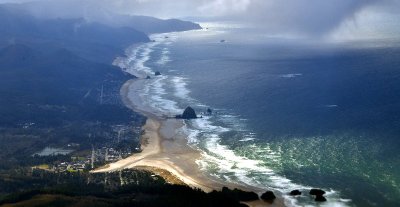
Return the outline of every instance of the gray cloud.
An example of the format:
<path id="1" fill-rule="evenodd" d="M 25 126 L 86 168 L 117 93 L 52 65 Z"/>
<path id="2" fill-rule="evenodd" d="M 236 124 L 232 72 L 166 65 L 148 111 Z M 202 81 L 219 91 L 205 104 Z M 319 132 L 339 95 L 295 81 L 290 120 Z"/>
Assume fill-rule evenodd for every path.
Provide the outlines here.
<path id="1" fill-rule="evenodd" d="M 266 26 L 272 30 L 318 34 L 322 34 L 330 31 L 337 27 L 342 22 L 348 18 L 352 18 L 358 11 L 375 2 L 373 0 L 296 0 L 283 0 L 279 1 L 270 1 L 270 3 L 260 3 L 261 1 L 255 4 L 252 4 L 249 13 L 254 15 L 250 16 L 250 21 L 254 20 L 258 23 L 265 22 Z"/>
<path id="2" fill-rule="evenodd" d="M 322 35 L 330 32 L 337 28 L 345 21 L 351 19 L 359 12 L 368 7 L 375 7 L 380 8 L 380 12 L 390 12 L 399 13 L 398 0 L 111 0 L 47 0 L 42 4 L 28 4 L 30 8 L 36 15 L 49 16 L 74 17 L 81 16 L 90 19 L 100 18 L 104 20 L 106 18 L 113 19 L 111 13 L 149 15 L 164 18 L 195 16 L 212 18 L 218 20 L 231 20 L 253 25 L 266 31 L 273 33 L 290 33 L 312 35 Z M 0 2 L 24 2 L 24 0 L 0 0 Z"/>

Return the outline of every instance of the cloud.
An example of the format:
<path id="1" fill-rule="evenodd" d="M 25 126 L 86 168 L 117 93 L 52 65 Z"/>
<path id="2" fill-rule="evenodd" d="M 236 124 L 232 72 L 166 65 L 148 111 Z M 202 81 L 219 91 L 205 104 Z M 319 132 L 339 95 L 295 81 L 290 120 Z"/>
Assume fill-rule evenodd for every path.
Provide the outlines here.
<path id="1" fill-rule="evenodd" d="M 249 18 L 250 22 L 254 22 L 258 24 L 264 22 L 266 27 L 272 30 L 294 32 L 302 33 L 321 34 L 329 32 L 337 27 L 345 20 L 352 17 L 363 8 L 374 2 L 374 0 L 295 0 L 265 1 L 259 0 L 253 3 L 251 8 L 249 8 L 248 13 L 252 15 Z"/>
<path id="2" fill-rule="evenodd" d="M 29 4 L 36 15 L 59 16 L 69 17 L 82 16 L 88 19 L 108 15 L 112 12 L 123 14 L 134 14 L 154 16 L 164 18 L 195 17 L 206 17 L 218 20 L 229 20 L 236 21 L 255 26 L 266 32 L 275 33 L 287 33 L 302 34 L 314 36 L 324 35 L 333 31 L 349 20 L 355 19 L 354 17 L 366 8 L 373 7 L 380 8 L 379 13 L 391 12 L 394 13 L 399 13 L 399 0 L 111 0 L 44 0 L 42 5 Z M 0 0 L 0 2 L 24 2 L 24 0 Z"/>
<path id="3" fill-rule="evenodd" d="M 197 6 L 197 10 L 203 15 L 212 16 L 220 16 L 229 15 L 233 13 L 242 13 L 246 12 L 252 2 L 251 0 L 213 0 L 215 1 L 206 2 L 198 7 Z"/>
<path id="4" fill-rule="evenodd" d="M 368 19 L 368 16 L 374 15 L 384 17 L 388 12 L 400 14 L 400 0 L 210 0 L 208 1 L 202 1 L 196 8 L 199 16 L 211 16 L 217 19 L 232 20 L 244 23 L 258 28 L 264 32 L 282 34 L 282 33 L 291 34 L 297 34 L 311 36 L 323 36 L 331 33 L 338 29 L 345 23 L 353 22 L 354 27 L 353 29 L 357 27 L 357 21 L 363 24 L 359 26 L 367 27 L 370 26 L 364 19 Z M 387 21 L 382 18 L 382 21 Z"/>

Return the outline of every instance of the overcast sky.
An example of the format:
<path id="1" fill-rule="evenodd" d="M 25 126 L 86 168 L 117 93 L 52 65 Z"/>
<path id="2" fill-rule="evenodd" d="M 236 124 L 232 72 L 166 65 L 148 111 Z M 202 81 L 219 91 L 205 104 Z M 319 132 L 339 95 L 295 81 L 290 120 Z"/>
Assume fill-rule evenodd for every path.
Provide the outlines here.
<path id="1" fill-rule="evenodd" d="M 47 0 L 49 7 L 37 12 L 49 15 L 92 15 L 92 13 L 106 13 L 106 11 L 111 11 L 123 14 L 136 14 L 154 16 L 162 18 L 203 17 L 211 18 L 218 20 L 226 20 L 239 21 L 250 25 L 254 25 L 266 31 L 279 33 L 290 33 L 316 35 L 326 35 L 338 30 L 343 34 L 347 32 L 363 32 L 368 31 L 377 34 L 385 34 L 398 35 L 397 31 L 400 26 L 400 0 Z M 0 3 L 9 2 L 26 2 L 29 0 L 0 0 Z"/>

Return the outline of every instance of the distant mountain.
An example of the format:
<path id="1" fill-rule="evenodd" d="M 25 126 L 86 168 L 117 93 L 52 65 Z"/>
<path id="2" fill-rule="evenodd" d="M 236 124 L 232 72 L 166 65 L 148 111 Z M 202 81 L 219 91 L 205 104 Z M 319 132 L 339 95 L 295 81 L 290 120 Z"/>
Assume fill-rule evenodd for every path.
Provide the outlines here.
<path id="1" fill-rule="evenodd" d="M 148 34 L 157 33 L 175 32 L 180 31 L 195 30 L 203 28 L 199 24 L 188 21 L 184 21 L 176 19 L 168 19 L 164 20 L 146 16 L 120 16 L 119 24 L 124 26 L 131 27 L 144 32 Z"/>
<path id="2" fill-rule="evenodd" d="M 77 8 L 76 5 L 79 5 L 79 0 L 60 0 L 58 1 L 46 0 L 36 1 L 20 4 L 3 4 L 2 7 L 11 10 L 18 11 L 18 13 L 32 14 L 35 17 L 43 19 L 55 19 L 59 18 L 64 19 L 76 19 L 83 18 L 87 21 L 92 22 L 96 22 L 107 25 L 111 27 L 129 27 L 143 32 L 147 34 L 158 33 L 162 33 L 182 31 L 201 29 L 199 24 L 188 21 L 184 21 L 176 19 L 160 19 L 148 16 L 126 15 L 119 14 L 100 8 L 92 8 L 88 9 L 84 7 Z"/>
<path id="3" fill-rule="evenodd" d="M 52 50 L 60 48 L 66 48 L 82 56 L 91 60 L 106 63 L 111 63 L 116 56 L 122 53 L 123 49 L 134 43 L 145 42 L 150 41 L 146 34 L 132 28 L 126 27 L 112 27 L 98 23 L 89 23 L 81 19 L 38 19 L 33 17 L 18 10 L 0 6 L 0 45 L 6 46 L 11 43 L 21 43 L 25 45 L 30 45 L 39 50 Z"/>
<path id="4" fill-rule="evenodd" d="M 65 48 L 87 59 L 98 62 L 105 63 L 111 63 L 117 55 L 123 55 L 123 50 L 134 43 L 146 42 L 150 41 L 147 34 L 154 33 L 160 33 L 200 29 L 200 25 L 190 22 L 175 19 L 163 20 L 151 17 L 141 16 L 134 16 L 111 14 L 102 14 L 95 18 L 98 22 L 81 18 L 42 18 L 31 15 L 31 11 L 40 7 L 45 11 L 46 5 L 35 2 L 28 4 L 0 4 L 0 47 L 10 44 L 19 43 L 30 46 L 40 51 L 53 51 L 61 48 Z"/>

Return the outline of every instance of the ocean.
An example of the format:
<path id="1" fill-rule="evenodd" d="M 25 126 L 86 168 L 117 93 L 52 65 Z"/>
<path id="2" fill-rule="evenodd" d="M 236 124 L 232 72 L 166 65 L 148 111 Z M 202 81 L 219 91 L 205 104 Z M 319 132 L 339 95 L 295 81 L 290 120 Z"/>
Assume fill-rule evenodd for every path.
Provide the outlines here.
<path id="1" fill-rule="evenodd" d="M 179 130 L 188 135 L 189 144 L 203 153 L 203 159 L 197 162 L 200 168 L 211 176 L 221 180 L 273 190 L 283 196 L 287 206 L 400 206 L 400 47 L 387 42 L 334 42 L 304 41 L 291 38 L 268 37 L 237 25 L 206 24 L 204 30 L 155 35 L 151 37 L 154 41 L 127 49 L 126 56 L 115 61 L 128 72 L 142 78 L 150 75 L 150 79 L 139 95 L 154 113 L 163 116 L 172 116 L 181 113 L 188 106 L 193 107 L 202 118 L 185 122 L 185 126 Z M 308 194 L 309 188 L 321 188 L 327 191 L 328 202 L 316 204 Z M 290 190 L 300 189 L 304 195 L 295 198 L 287 195 Z M 153 76 L 156 71 L 161 72 L 162 76 Z M 206 113 L 208 108 L 212 109 L 212 115 Z"/>

